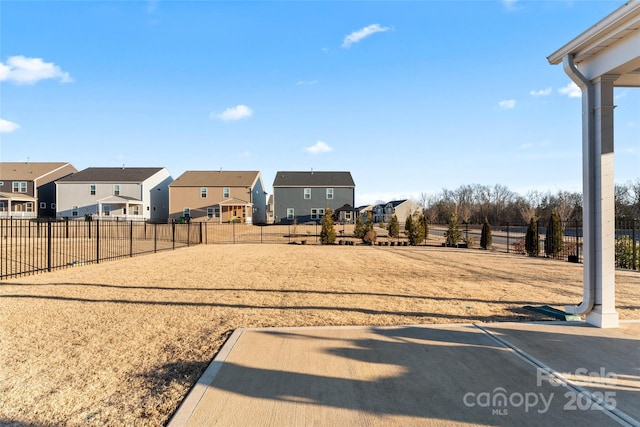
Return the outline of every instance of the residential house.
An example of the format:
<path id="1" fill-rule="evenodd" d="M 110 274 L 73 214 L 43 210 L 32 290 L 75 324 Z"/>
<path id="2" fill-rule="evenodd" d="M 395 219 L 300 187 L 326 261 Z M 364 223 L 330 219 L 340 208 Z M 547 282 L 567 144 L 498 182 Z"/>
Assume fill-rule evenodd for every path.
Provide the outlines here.
<path id="1" fill-rule="evenodd" d="M 90 217 L 104 219 L 112 219 L 165 221 L 168 217 L 169 209 L 169 185 L 173 179 L 167 169 L 162 167 L 90 167 L 56 182 L 57 204 L 57 216 L 71 219 L 86 218 Z"/>
<path id="2" fill-rule="evenodd" d="M 405 200 L 396 200 L 374 206 L 372 212 L 374 216 L 374 222 L 378 223 L 380 222 L 389 223 L 391 220 L 393 215 L 396 215 L 398 222 L 402 224 L 406 221 L 407 217 L 421 210 L 420 206 L 411 200 L 403 199 Z"/>
<path id="3" fill-rule="evenodd" d="M 273 194 L 270 194 L 268 198 L 266 212 L 266 223 L 269 224 L 273 224 L 274 222 L 274 203 Z"/>
<path id="4" fill-rule="evenodd" d="M 333 219 L 339 223 L 346 224 L 354 224 L 356 220 L 359 210 L 355 208 L 349 204 L 346 204 L 339 208 L 334 211 Z"/>
<path id="5" fill-rule="evenodd" d="M 319 222 L 323 216 L 326 208 L 328 207 L 335 211 L 346 204 L 354 205 L 355 184 L 350 172 L 312 171 L 305 172 L 299 171 L 278 171 L 273 184 L 274 206 L 274 223 L 289 223 Z"/>
<path id="6" fill-rule="evenodd" d="M 55 181 L 76 172 L 76 168 L 69 163 L 63 162 L 0 162 L 0 217 L 35 218 L 55 217 L 56 209 L 56 202 Z"/>
<path id="7" fill-rule="evenodd" d="M 256 171 L 186 171 L 170 184 L 170 217 L 176 219 L 219 222 L 220 223 L 236 221 L 240 222 L 262 224 L 266 223 L 266 194 L 260 172 Z"/>

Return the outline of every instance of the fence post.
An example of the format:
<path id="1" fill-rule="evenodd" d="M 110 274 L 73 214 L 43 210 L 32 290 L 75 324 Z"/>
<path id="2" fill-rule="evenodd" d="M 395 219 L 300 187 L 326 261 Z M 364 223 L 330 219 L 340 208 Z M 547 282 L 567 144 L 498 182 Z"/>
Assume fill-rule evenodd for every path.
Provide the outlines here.
<path id="1" fill-rule="evenodd" d="M 99 219 L 97 219 L 96 222 L 96 263 L 98 264 L 100 260 L 99 249 L 100 236 L 100 232 Z"/>
<path id="2" fill-rule="evenodd" d="M 52 271 L 52 234 L 51 229 L 52 227 L 51 220 L 48 220 L 47 223 L 47 271 L 50 272 Z"/>
<path id="3" fill-rule="evenodd" d="M 190 222 L 191 221 L 187 222 L 187 247 L 191 246 L 190 245 Z"/>
<path id="4" fill-rule="evenodd" d="M 579 221 L 575 220 L 575 247 L 576 253 L 575 251 L 576 258 L 576 262 L 579 262 L 579 240 L 578 233 L 579 231 L 578 226 L 578 222 Z"/>
<path id="5" fill-rule="evenodd" d="M 508 221 L 506 225 L 507 231 L 506 241 L 507 243 L 507 253 L 511 252 L 510 251 L 510 241 L 509 228 L 509 224 Z"/>
<path id="6" fill-rule="evenodd" d="M 154 223 L 154 253 L 157 253 L 157 223 Z"/>
<path id="7" fill-rule="evenodd" d="M 175 250 L 175 226 L 176 226 L 175 222 L 173 223 L 172 224 L 172 249 Z"/>
<path id="8" fill-rule="evenodd" d="M 540 223 L 539 219 L 536 223 L 536 236 L 535 236 L 537 244 L 538 250 L 538 254 L 537 252 L 536 257 L 539 257 L 540 255 Z M 546 229 L 545 231 L 545 242 L 546 240 Z M 545 254 L 546 256 L 546 251 Z"/>
<path id="9" fill-rule="evenodd" d="M 69 239 L 69 228 L 68 223 L 69 225 L 69 220 L 67 219 L 65 219 L 65 238 Z"/>
<path id="10" fill-rule="evenodd" d="M 130 257 L 134 256 L 133 255 L 133 220 L 131 220 L 129 229 L 130 231 L 130 243 L 129 241 Z"/>
<path id="11" fill-rule="evenodd" d="M 199 244 L 202 244 L 203 242 L 203 224 L 201 221 L 199 224 Z"/>
<path id="12" fill-rule="evenodd" d="M 236 222 L 232 220 L 232 230 L 233 242 L 235 245 L 236 241 L 236 235 L 235 226 Z"/>
<path id="13" fill-rule="evenodd" d="M 636 238 L 636 220 L 635 217 L 632 221 L 632 270 L 636 270 L 637 254 L 636 256 L 637 251 L 636 246 L 637 245 Z"/>

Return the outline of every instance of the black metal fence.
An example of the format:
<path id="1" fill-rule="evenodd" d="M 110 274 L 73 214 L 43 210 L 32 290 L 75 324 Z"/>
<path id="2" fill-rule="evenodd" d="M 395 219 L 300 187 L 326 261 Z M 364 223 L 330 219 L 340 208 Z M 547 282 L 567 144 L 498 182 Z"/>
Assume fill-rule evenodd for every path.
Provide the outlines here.
<path id="1" fill-rule="evenodd" d="M 234 223 L 219 224 L 208 222 L 176 223 L 160 224 L 131 221 L 74 221 L 7 219 L 0 219 L 0 279 L 101 262 L 107 260 L 129 257 L 198 244 L 237 244 L 246 243 L 277 244 L 319 244 L 321 228 L 319 224 L 283 225 L 271 225 L 263 226 Z M 616 223 L 616 267 L 621 268 L 640 270 L 640 221 L 630 220 Z M 492 250 L 507 253 L 526 254 L 525 241 L 527 226 L 506 224 L 501 226 L 492 226 Z M 563 251 L 554 257 L 573 262 L 583 262 L 582 224 L 578 223 L 564 223 L 563 228 Z M 469 247 L 479 247 L 482 226 L 474 224 L 461 224 L 460 229 L 463 239 L 460 243 Z M 338 244 L 360 244 L 360 239 L 354 237 L 354 225 L 340 224 L 335 226 Z M 447 225 L 431 224 L 425 244 L 435 246 L 444 245 Z M 377 245 L 406 245 L 407 240 L 401 230 L 400 237 L 390 238 L 384 225 L 375 227 L 377 234 Z M 547 228 L 542 224 L 538 224 L 539 256 L 547 256 L 544 251 Z"/>
<path id="2" fill-rule="evenodd" d="M 108 260 L 178 248 L 202 242 L 201 228 L 192 224 L 152 224 L 144 222 L 124 221 L 52 221 L 12 219 L 0 219 L 0 279 L 62 268 L 86 265 Z"/>

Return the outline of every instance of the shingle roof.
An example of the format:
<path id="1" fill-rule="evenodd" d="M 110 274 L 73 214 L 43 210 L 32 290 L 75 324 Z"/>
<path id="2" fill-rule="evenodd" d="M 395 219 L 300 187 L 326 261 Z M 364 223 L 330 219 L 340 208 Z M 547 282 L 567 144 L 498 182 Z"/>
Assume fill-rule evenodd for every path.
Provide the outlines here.
<path id="1" fill-rule="evenodd" d="M 248 187 L 252 186 L 259 176 L 259 171 L 186 171 L 171 183 L 169 187 Z"/>
<path id="2" fill-rule="evenodd" d="M 112 167 L 90 167 L 58 181 L 59 182 L 121 182 L 142 182 L 164 169 L 160 167 L 128 167 L 124 168 Z"/>
<path id="3" fill-rule="evenodd" d="M 356 187 L 350 172 L 330 171 L 278 171 L 274 180 L 273 187 Z"/>
<path id="4" fill-rule="evenodd" d="M 32 181 L 49 173 L 65 167 L 69 167 L 71 171 L 76 169 L 68 163 L 66 162 L 0 162 L 0 180 L 14 181 L 17 180 L 25 180 Z"/>

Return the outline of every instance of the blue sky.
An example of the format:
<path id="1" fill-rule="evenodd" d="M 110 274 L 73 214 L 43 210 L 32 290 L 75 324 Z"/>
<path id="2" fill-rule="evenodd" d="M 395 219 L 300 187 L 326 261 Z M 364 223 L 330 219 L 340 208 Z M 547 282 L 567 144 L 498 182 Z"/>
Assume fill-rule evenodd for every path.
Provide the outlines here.
<path id="1" fill-rule="evenodd" d="M 349 170 L 356 181 L 356 204 L 436 193 L 468 184 L 505 185 L 523 195 L 528 191 L 581 191 L 581 103 L 561 67 L 549 65 L 546 57 L 626 2 L 620 1 L 493 1 L 304 1 L 252 2 L 238 1 L 0 1 L 0 161 L 70 161 L 78 170 L 94 166 L 164 166 L 176 178 L 186 170 L 260 170 L 269 193 L 277 170 Z M 640 178 L 640 89 L 616 88 L 616 141 L 615 180 L 620 183 Z"/>

